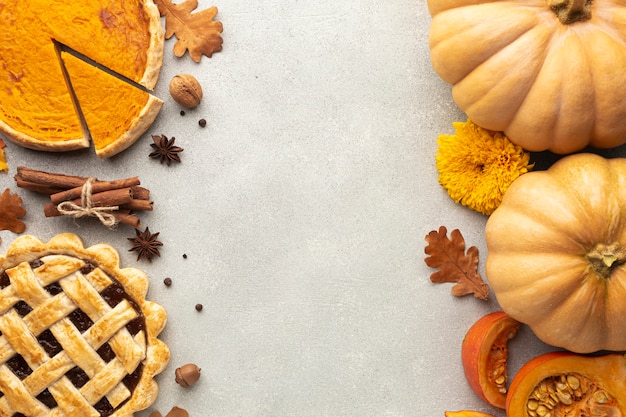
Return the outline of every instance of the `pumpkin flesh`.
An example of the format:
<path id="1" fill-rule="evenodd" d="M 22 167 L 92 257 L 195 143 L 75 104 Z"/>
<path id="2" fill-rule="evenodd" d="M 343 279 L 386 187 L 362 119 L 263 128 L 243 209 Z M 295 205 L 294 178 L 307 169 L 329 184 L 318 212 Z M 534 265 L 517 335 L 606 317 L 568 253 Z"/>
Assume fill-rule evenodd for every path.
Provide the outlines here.
<path id="1" fill-rule="evenodd" d="M 582 353 L 604 350 L 626 350 L 626 264 L 626 158 L 608 160 L 592 154 L 580 154 L 565 157 L 548 170 L 528 173 L 516 180 L 507 191 L 501 204 L 487 221 L 486 238 L 488 252 L 486 264 L 487 279 L 502 309 L 514 319 L 527 324 L 540 339 L 551 345 Z"/>

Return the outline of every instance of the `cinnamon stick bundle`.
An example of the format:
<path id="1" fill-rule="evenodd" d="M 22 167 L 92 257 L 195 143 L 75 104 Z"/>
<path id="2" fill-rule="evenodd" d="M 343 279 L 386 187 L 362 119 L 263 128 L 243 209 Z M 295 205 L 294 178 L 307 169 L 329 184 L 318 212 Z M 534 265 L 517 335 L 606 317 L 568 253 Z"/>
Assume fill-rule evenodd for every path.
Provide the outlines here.
<path id="1" fill-rule="evenodd" d="M 150 190 L 140 186 L 140 181 L 138 177 L 133 177 L 107 181 L 86 177 L 47 172 L 19 166 L 14 178 L 18 187 L 26 189 L 49 196 L 51 202 L 44 206 L 44 216 L 51 217 L 65 215 L 59 209 L 60 204 L 68 202 L 79 210 L 104 210 L 112 207 L 111 213 L 119 223 L 130 225 L 137 228 L 141 227 L 139 218 L 132 213 L 136 211 L 153 210 L 153 202 L 149 200 Z M 84 207 L 87 200 L 88 207 Z M 84 194 L 88 191 L 88 195 Z"/>

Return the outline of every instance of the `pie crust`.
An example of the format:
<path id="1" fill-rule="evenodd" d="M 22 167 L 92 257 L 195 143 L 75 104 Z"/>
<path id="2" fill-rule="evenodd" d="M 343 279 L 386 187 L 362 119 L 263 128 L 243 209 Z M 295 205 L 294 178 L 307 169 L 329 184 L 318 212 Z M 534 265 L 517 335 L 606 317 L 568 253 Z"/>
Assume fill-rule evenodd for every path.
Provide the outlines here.
<path id="1" fill-rule="evenodd" d="M 162 306 L 144 299 L 149 285 L 146 274 L 135 268 L 120 268 L 119 254 L 111 245 L 99 244 L 86 248 L 78 235 L 66 233 L 55 236 L 47 244 L 33 236 L 27 235 L 17 238 L 0 258 L 0 416 L 67 416 L 72 417 L 129 416 L 148 407 L 155 401 L 159 389 L 153 377 L 162 371 L 169 361 L 169 349 L 158 337 L 166 322 L 166 313 Z"/>
<path id="2" fill-rule="evenodd" d="M 0 21 L 6 23 L 5 28 L 0 34 L 0 55 L 3 61 L 0 67 L 0 132 L 8 139 L 27 148 L 48 151 L 68 151 L 89 147 L 89 132 L 84 127 L 63 70 L 59 53 L 70 48 L 101 66 L 151 90 L 156 84 L 162 64 L 164 36 L 158 9 L 152 0 L 12 0 L 0 4 Z M 131 112 L 137 121 L 128 130 L 109 138 L 110 143 L 120 140 L 120 146 L 106 145 L 106 150 L 94 141 L 95 152 L 102 157 L 109 157 L 124 149 L 138 139 L 153 122 L 160 109 L 160 100 L 152 96 L 143 109 L 139 109 L 133 94 L 117 102 L 115 108 L 100 110 L 98 119 L 117 123 L 121 108 Z M 106 100 L 106 90 L 101 83 L 102 77 L 95 77 L 89 85 L 88 95 L 95 100 Z M 74 76 L 89 77 L 95 73 L 95 69 L 88 69 Z"/>

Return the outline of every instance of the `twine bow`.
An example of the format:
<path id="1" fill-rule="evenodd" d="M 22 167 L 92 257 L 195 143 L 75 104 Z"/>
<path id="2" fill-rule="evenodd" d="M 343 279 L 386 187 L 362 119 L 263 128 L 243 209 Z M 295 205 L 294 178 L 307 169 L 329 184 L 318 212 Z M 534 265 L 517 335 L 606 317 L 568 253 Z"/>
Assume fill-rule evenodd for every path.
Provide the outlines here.
<path id="1" fill-rule="evenodd" d="M 86 216 L 98 218 L 102 224 L 110 229 L 115 227 L 118 223 L 117 219 L 111 212 L 119 209 L 119 206 L 109 206 L 101 207 L 93 205 L 92 196 L 92 184 L 96 179 L 93 177 L 89 177 L 83 186 L 81 192 L 81 204 L 78 205 L 70 201 L 65 201 L 58 204 L 57 209 L 60 213 L 76 218 L 80 218 Z"/>

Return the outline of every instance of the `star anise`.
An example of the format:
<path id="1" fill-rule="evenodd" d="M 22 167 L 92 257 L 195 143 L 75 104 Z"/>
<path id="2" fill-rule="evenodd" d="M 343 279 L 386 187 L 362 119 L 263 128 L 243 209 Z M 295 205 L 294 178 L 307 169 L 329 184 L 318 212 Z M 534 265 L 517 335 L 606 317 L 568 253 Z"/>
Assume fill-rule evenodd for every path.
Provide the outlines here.
<path id="1" fill-rule="evenodd" d="M 175 138 L 168 139 L 165 135 L 153 135 L 152 138 L 154 143 L 149 145 L 155 150 L 149 154 L 149 158 L 159 159 L 161 163 L 166 162 L 168 167 L 172 161 L 181 162 L 179 154 L 185 149 L 174 145 L 175 141 Z"/>
<path id="2" fill-rule="evenodd" d="M 138 253 L 137 260 L 138 262 L 142 257 L 151 262 L 153 256 L 160 256 L 159 247 L 163 246 L 163 243 L 157 240 L 159 233 L 151 233 L 148 227 L 142 232 L 139 229 L 135 229 L 136 237 L 127 239 L 133 243 L 133 247 L 128 251 L 130 252 L 134 251 Z"/>

